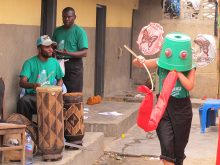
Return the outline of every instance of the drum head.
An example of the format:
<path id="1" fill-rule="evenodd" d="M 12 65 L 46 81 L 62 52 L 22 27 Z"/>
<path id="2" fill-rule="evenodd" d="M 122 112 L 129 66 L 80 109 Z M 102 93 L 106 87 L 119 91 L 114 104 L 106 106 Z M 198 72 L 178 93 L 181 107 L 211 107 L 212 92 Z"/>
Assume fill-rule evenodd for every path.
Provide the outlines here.
<path id="1" fill-rule="evenodd" d="M 46 86 L 37 87 L 36 90 L 38 92 L 43 92 L 47 93 L 54 92 L 62 92 L 62 87 L 60 86 L 48 85 L 44 85 Z"/>

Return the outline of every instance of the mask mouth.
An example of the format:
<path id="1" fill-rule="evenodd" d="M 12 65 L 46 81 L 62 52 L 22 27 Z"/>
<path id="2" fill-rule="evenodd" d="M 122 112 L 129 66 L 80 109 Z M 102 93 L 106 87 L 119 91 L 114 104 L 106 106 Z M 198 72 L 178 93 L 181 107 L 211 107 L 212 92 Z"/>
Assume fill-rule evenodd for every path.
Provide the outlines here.
<path id="1" fill-rule="evenodd" d="M 173 36 L 177 39 L 180 39 L 183 38 L 179 35 L 178 35 Z"/>

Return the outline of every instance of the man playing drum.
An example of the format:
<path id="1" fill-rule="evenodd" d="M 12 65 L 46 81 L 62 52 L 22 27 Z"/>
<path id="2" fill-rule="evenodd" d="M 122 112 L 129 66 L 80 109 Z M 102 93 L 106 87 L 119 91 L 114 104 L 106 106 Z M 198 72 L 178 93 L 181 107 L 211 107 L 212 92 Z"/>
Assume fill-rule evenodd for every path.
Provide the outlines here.
<path id="1" fill-rule="evenodd" d="M 49 85 L 54 85 L 55 81 L 57 86 L 62 86 L 63 82 L 62 78 L 64 77 L 64 74 L 59 64 L 56 59 L 52 58 L 51 59 L 53 51 L 52 45 L 56 43 L 52 41 L 48 35 L 43 35 L 37 39 L 37 44 L 38 54 L 33 57 L 32 57 L 25 61 L 25 62 L 20 73 L 20 81 L 19 83 L 20 87 L 24 88 L 25 90 L 25 96 L 24 96 L 18 100 L 17 105 L 17 112 L 23 115 L 29 119 L 30 120 L 32 120 L 32 115 L 37 113 L 36 106 L 36 88 L 40 86 Z"/>

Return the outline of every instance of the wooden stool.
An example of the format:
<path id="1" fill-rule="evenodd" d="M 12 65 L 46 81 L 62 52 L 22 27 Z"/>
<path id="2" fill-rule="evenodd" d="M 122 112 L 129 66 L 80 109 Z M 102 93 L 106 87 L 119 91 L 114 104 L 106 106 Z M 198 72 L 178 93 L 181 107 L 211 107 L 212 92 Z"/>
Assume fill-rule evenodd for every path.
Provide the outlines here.
<path id="1" fill-rule="evenodd" d="M 4 162 L 4 151 L 11 150 L 21 150 L 21 164 L 24 165 L 25 163 L 25 131 L 26 125 L 22 125 L 7 123 L 0 123 L 0 152 L 2 152 L 1 157 L 1 162 Z M 11 146 L 3 144 L 3 139 L 5 134 L 6 135 L 8 134 L 20 134 L 21 136 L 21 144 L 17 146 Z"/>

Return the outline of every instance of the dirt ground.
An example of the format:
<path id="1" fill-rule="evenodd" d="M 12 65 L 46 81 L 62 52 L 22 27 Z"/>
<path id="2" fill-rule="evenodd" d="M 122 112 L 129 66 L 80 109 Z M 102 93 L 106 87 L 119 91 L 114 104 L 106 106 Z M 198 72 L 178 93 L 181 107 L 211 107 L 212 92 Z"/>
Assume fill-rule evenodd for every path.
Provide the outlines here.
<path id="1" fill-rule="evenodd" d="M 162 165 L 161 160 L 160 162 L 159 158 L 152 157 L 148 157 L 144 156 L 138 157 L 124 156 L 120 156 L 116 154 L 109 153 L 105 153 L 102 157 L 93 164 L 96 165 Z"/>
<path id="2" fill-rule="evenodd" d="M 150 157 L 144 156 L 140 157 L 122 156 L 120 156 L 116 154 L 109 153 L 105 153 L 100 159 L 96 161 L 93 165 L 163 165 L 161 161 L 160 161 L 158 157 Z M 215 165 L 215 160 L 212 158 L 203 158 L 202 160 L 198 159 L 188 159 L 186 158 L 184 162 L 184 165 Z"/>

